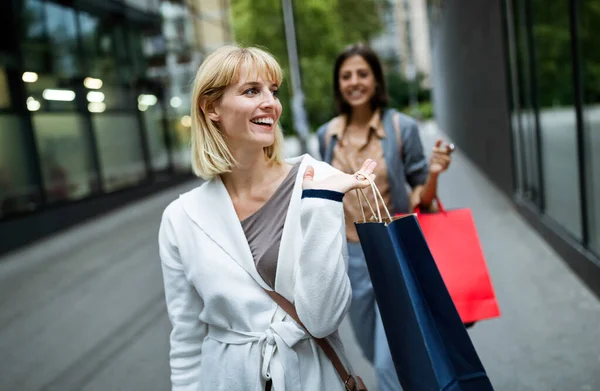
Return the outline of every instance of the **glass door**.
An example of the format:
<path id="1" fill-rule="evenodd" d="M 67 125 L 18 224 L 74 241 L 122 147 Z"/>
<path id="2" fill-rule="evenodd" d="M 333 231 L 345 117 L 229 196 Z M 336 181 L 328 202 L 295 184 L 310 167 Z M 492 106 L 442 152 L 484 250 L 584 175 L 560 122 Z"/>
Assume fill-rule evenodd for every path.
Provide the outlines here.
<path id="1" fill-rule="evenodd" d="M 533 90 L 533 67 L 531 55 L 531 34 L 528 9 L 525 2 L 520 1 L 506 0 L 506 35 L 509 60 L 511 96 L 511 118 L 516 177 L 516 190 L 519 197 L 541 209 L 543 204 L 541 188 L 542 180 L 539 149 L 540 142 L 537 123 Z"/>

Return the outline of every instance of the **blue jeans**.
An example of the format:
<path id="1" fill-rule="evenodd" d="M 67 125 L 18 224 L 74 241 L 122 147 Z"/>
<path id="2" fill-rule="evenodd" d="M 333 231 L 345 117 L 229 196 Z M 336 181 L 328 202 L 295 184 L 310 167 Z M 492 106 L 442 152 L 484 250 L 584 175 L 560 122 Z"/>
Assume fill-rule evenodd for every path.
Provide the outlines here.
<path id="1" fill-rule="evenodd" d="M 348 242 L 349 265 L 348 273 L 352 288 L 353 297 L 349 313 L 354 332 L 364 355 L 371 363 L 375 369 L 378 381 L 378 391 L 397 391 L 402 390 L 396 373 L 378 308 L 376 303 L 372 285 L 360 243 Z"/>

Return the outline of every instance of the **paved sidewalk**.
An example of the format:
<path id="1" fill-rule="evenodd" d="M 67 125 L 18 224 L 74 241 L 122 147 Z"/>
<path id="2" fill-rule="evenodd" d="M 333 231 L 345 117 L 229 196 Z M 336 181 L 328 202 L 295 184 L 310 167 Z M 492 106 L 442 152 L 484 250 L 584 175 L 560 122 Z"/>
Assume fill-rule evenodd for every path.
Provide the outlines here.
<path id="1" fill-rule="evenodd" d="M 160 215 L 165 206 L 180 193 L 197 185 L 192 181 L 85 223 L 0 260 L 0 391 L 145 391 L 170 389 L 168 363 L 168 336 L 170 326 L 166 316 L 156 238 Z M 447 207 L 472 207 L 502 310 L 502 318 L 477 324 L 471 331 L 471 335 L 497 391 L 554 391 L 600 390 L 600 302 L 591 295 L 550 248 L 515 211 L 509 202 L 459 151 L 455 155 L 451 170 L 441 178 L 440 194 Z M 348 324 L 344 323 L 342 333 L 357 370 L 374 390 L 372 368 L 361 359 Z M 423 125 L 423 142 L 429 148 L 438 132 L 432 124 Z M 294 144 L 290 139 L 286 144 L 289 154 L 293 154 Z"/>

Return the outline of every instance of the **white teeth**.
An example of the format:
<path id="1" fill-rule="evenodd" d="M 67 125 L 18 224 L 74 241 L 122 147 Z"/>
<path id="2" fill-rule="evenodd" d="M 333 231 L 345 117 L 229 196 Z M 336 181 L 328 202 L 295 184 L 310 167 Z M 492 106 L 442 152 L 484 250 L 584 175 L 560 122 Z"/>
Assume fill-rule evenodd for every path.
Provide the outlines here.
<path id="1" fill-rule="evenodd" d="M 350 95 L 352 96 L 350 97 L 359 97 L 363 94 L 359 91 L 352 91 Z"/>
<path id="2" fill-rule="evenodd" d="M 272 125 L 274 122 L 273 118 L 267 117 L 263 117 L 265 118 L 259 118 L 252 120 L 251 121 L 251 122 L 259 124 L 261 123 L 264 124 Z"/>

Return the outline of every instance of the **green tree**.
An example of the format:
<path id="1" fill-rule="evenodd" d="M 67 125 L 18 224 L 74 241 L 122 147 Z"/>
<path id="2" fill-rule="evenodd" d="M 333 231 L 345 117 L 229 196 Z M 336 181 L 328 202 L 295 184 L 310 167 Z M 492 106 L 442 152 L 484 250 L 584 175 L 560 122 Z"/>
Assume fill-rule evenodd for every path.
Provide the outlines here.
<path id="1" fill-rule="evenodd" d="M 381 11 L 379 0 L 295 0 L 294 11 L 296 33 L 305 102 L 310 124 L 314 128 L 329 119 L 334 112 L 332 79 L 334 59 L 346 45 L 360 41 L 367 41 L 381 30 L 379 15 Z M 281 122 L 287 133 L 293 130 L 289 90 L 290 82 L 281 0 L 232 0 L 233 25 L 236 41 L 242 45 L 252 45 L 264 47 L 280 61 L 286 75 L 280 94 L 284 110 Z"/>

